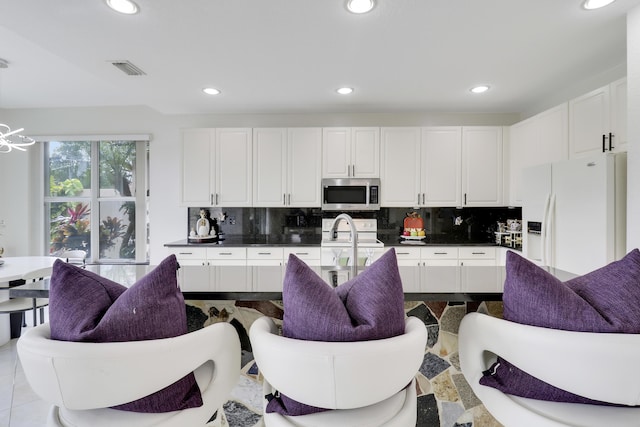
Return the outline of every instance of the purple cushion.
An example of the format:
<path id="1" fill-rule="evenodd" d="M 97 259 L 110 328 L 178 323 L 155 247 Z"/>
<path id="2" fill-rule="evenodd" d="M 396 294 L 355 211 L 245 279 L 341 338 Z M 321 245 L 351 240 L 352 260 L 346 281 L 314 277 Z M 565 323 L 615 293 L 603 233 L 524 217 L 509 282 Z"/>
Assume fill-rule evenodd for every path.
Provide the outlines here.
<path id="1" fill-rule="evenodd" d="M 505 319 L 518 323 L 542 327 L 574 331 L 609 333 L 640 333 L 640 251 L 634 249 L 620 260 L 582 276 L 563 282 L 531 262 L 512 252 L 507 252 L 506 277 L 503 298 Z M 559 389 L 532 377 L 500 357 L 497 364 L 485 373 L 480 383 L 497 388 L 506 393 L 537 399 L 566 402 L 604 404 Z"/>
<path id="2" fill-rule="evenodd" d="M 186 309 L 182 294 L 177 284 L 177 274 L 178 262 L 172 254 L 164 260 L 152 271 L 128 288 L 84 269 L 59 260 L 55 261 L 50 283 L 49 306 L 49 315 L 52 339 L 81 342 L 117 342 L 147 340 L 174 337 L 187 333 Z M 168 387 L 141 399 L 114 407 L 123 410 L 149 413 L 173 411 L 202 406 L 202 399 L 193 372 Z"/>
<path id="3" fill-rule="evenodd" d="M 405 329 L 404 296 L 396 259 L 395 250 L 391 249 L 380 258 L 354 278 L 334 289 L 322 279 L 302 261 L 290 254 L 283 286 L 283 297 L 284 313 L 282 329 L 285 337 L 303 340 L 324 341 L 357 341 L 383 339 L 403 334 Z M 271 399 L 267 406 L 267 412 L 277 412 L 284 415 L 302 415 L 326 410 L 302 404 L 281 394 L 278 397 Z"/>

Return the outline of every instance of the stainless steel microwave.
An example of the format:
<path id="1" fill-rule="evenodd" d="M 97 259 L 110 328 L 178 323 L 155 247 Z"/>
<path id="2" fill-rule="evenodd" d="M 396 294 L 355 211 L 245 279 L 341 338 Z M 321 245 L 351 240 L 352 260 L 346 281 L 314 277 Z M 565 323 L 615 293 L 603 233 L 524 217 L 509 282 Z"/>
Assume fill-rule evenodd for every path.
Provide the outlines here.
<path id="1" fill-rule="evenodd" d="M 322 181 L 322 209 L 330 211 L 338 210 L 343 211 L 353 211 L 376 210 L 380 210 L 380 179 L 376 178 L 324 178 Z"/>

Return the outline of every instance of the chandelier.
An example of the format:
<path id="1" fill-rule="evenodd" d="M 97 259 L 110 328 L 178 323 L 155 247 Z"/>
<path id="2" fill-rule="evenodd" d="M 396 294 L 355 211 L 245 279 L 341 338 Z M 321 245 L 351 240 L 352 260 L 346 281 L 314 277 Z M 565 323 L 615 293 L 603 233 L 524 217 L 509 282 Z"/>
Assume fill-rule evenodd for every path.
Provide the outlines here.
<path id="1" fill-rule="evenodd" d="M 35 140 L 19 133 L 25 130 L 22 128 L 12 131 L 9 126 L 0 123 L 0 153 L 8 153 L 15 149 L 23 151 L 26 151 L 25 147 L 35 144 Z"/>

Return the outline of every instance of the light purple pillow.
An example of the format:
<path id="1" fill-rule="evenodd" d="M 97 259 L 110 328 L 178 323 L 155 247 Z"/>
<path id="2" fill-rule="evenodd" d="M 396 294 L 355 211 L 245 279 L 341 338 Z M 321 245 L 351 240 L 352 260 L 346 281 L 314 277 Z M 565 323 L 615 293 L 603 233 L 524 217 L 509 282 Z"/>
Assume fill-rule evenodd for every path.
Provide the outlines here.
<path id="1" fill-rule="evenodd" d="M 302 340 L 325 341 L 358 341 L 382 339 L 403 334 L 405 329 L 404 296 L 396 259 L 395 250 L 391 249 L 380 258 L 354 278 L 334 289 L 322 279 L 302 261 L 294 255 L 290 255 L 283 285 L 283 298 L 284 312 L 282 330 L 285 337 Z M 266 412 L 277 412 L 284 415 L 303 415 L 326 410 L 299 403 L 281 394 L 270 399 Z"/>
<path id="2" fill-rule="evenodd" d="M 506 277 L 503 298 L 505 319 L 518 323 L 542 327 L 574 331 L 609 333 L 640 333 L 640 251 L 634 249 L 620 260 L 582 276 L 563 282 L 541 268 L 513 252 L 507 252 Z M 500 357 L 497 363 L 485 373 L 480 382 L 509 394 L 544 400 L 578 403 L 607 404 L 582 397 L 557 388 L 527 374 Z"/>
<path id="3" fill-rule="evenodd" d="M 153 270 L 128 288 L 91 272 L 60 260 L 55 261 L 50 283 L 49 302 L 49 314 L 52 339 L 81 342 L 117 342 L 147 340 L 174 337 L 187 333 L 186 309 L 183 297 L 177 283 L 177 271 L 179 267 L 175 255 L 170 255 Z M 150 413 L 173 411 L 202 406 L 201 394 L 192 372 L 170 386 L 141 399 L 114 407 L 121 410 Z"/>

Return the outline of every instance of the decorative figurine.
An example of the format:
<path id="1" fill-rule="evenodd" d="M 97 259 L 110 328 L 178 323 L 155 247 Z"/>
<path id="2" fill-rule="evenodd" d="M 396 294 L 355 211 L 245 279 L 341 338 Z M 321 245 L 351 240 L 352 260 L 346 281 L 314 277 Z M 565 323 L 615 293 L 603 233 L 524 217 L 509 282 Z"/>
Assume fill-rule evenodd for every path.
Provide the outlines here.
<path id="1" fill-rule="evenodd" d="M 207 217 L 207 211 L 204 209 L 200 209 L 200 218 L 197 222 L 196 227 L 197 225 L 197 232 L 198 236 L 202 237 L 209 236 L 211 228 L 210 223 Z"/>

